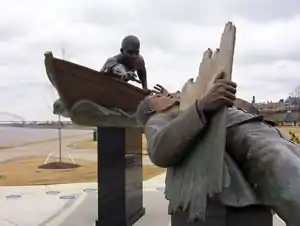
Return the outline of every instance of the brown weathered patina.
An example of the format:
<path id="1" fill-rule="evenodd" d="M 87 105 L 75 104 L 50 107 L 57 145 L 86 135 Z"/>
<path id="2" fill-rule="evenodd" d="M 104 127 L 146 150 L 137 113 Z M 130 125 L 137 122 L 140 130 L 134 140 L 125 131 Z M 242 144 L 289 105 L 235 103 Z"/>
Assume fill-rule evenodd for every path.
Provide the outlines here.
<path id="1" fill-rule="evenodd" d="M 45 65 L 48 78 L 55 87 L 67 111 L 70 111 L 74 104 L 75 103 L 81 100 L 90 100 L 97 104 L 110 108 L 118 108 L 128 112 L 135 112 L 137 106 L 141 100 L 147 96 L 147 91 L 141 89 L 131 84 L 124 82 L 117 78 L 68 61 L 62 60 L 54 57 L 50 51 L 45 54 Z"/>

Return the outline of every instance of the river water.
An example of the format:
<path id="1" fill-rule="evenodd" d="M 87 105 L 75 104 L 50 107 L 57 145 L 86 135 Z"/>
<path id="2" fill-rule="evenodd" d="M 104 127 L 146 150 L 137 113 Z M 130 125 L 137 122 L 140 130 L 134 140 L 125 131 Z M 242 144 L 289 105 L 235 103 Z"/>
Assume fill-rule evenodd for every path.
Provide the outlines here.
<path id="1" fill-rule="evenodd" d="M 15 127 L 0 127 L 0 147 L 7 146 L 16 145 L 20 145 L 24 143 L 31 142 L 46 140 L 56 138 L 58 138 L 58 130 L 56 129 L 33 128 Z M 62 131 L 62 135 L 63 137 L 76 135 L 82 135 L 92 133 L 92 130 L 79 130 L 67 129 L 63 129 Z"/>

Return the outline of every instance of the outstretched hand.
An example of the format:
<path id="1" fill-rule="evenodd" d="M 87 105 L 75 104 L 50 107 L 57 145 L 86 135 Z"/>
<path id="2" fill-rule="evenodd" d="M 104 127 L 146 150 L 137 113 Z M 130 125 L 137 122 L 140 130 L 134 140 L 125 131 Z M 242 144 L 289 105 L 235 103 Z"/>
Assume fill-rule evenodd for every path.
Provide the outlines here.
<path id="1" fill-rule="evenodd" d="M 162 85 L 158 84 L 156 84 L 153 88 L 152 93 L 157 94 L 167 94 L 170 93 L 166 90 L 168 89 L 165 89 Z"/>
<path id="2" fill-rule="evenodd" d="M 157 94 L 166 95 L 170 93 L 161 85 L 157 84 L 152 88 L 154 89 L 145 89 L 148 93 L 148 95 L 153 95 Z"/>

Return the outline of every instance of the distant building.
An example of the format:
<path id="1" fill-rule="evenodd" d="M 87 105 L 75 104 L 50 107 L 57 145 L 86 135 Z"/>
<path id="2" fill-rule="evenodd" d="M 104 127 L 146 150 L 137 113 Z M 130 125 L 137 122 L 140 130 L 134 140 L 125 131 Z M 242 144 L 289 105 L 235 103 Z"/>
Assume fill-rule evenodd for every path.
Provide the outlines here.
<path id="1" fill-rule="evenodd" d="M 297 107 L 299 106 L 295 105 L 285 102 L 269 102 L 265 103 L 254 103 L 254 106 L 258 108 L 261 112 L 270 112 L 283 111 L 287 111 L 292 110 L 290 111 L 295 111 L 299 108 Z"/>
<path id="2" fill-rule="evenodd" d="M 271 101 L 256 103 L 255 98 L 255 96 L 253 96 L 252 103 L 259 111 L 260 114 L 264 115 L 265 119 L 273 121 L 279 124 L 286 125 L 295 125 L 299 124 L 300 120 L 300 110 L 299 105 L 295 102 L 289 101 L 290 99 L 285 100 L 281 99 L 277 102 L 273 102 Z"/>

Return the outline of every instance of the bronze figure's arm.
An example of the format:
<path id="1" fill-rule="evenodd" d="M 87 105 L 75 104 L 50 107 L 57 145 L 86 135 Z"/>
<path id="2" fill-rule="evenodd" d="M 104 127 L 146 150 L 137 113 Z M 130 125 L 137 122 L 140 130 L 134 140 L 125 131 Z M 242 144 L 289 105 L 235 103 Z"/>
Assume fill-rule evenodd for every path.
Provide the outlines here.
<path id="1" fill-rule="evenodd" d="M 118 64 L 116 57 L 111 57 L 107 59 L 100 71 L 101 72 L 106 73 L 110 73 L 112 72 L 112 68 Z"/>
<path id="2" fill-rule="evenodd" d="M 137 74 L 142 84 L 142 88 L 146 90 L 148 89 L 147 80 L 147 73 L 146 69 L 145 62 L 142 56 L 140 54 L 139 59 L 137 70 Z"/>
<path id="3" fill-rule="evenodd" d="M 206 127 L 206 121 L 204 116 L 202 112 L 197 109 L 196 104 L 195 104 L 190 107 L 184 111 L 179 114 L 176 118 L 172 118 L 168 113 L 162 113 L 152 116 L 147 123 L 145 127 L 145 134 L 147 139 L 149 156 L 152 162 L 156 165 L 160 167 L 170 167 L 179 164 L 185 155 L 188 154 L 188 149 L 193 143 L 200 133 L 203 132 Z"/>
<path id="4" fill-rule="evenodd" d="M 128 75 L 127 74 L 127 72 L 125 66 L 118 62 L 117 56 L 115 56 L 107 59 L 104 65 L 100 71 L 101 72 L 111 74 L 117 76 L 115 77 L 120 77 Z"/>

